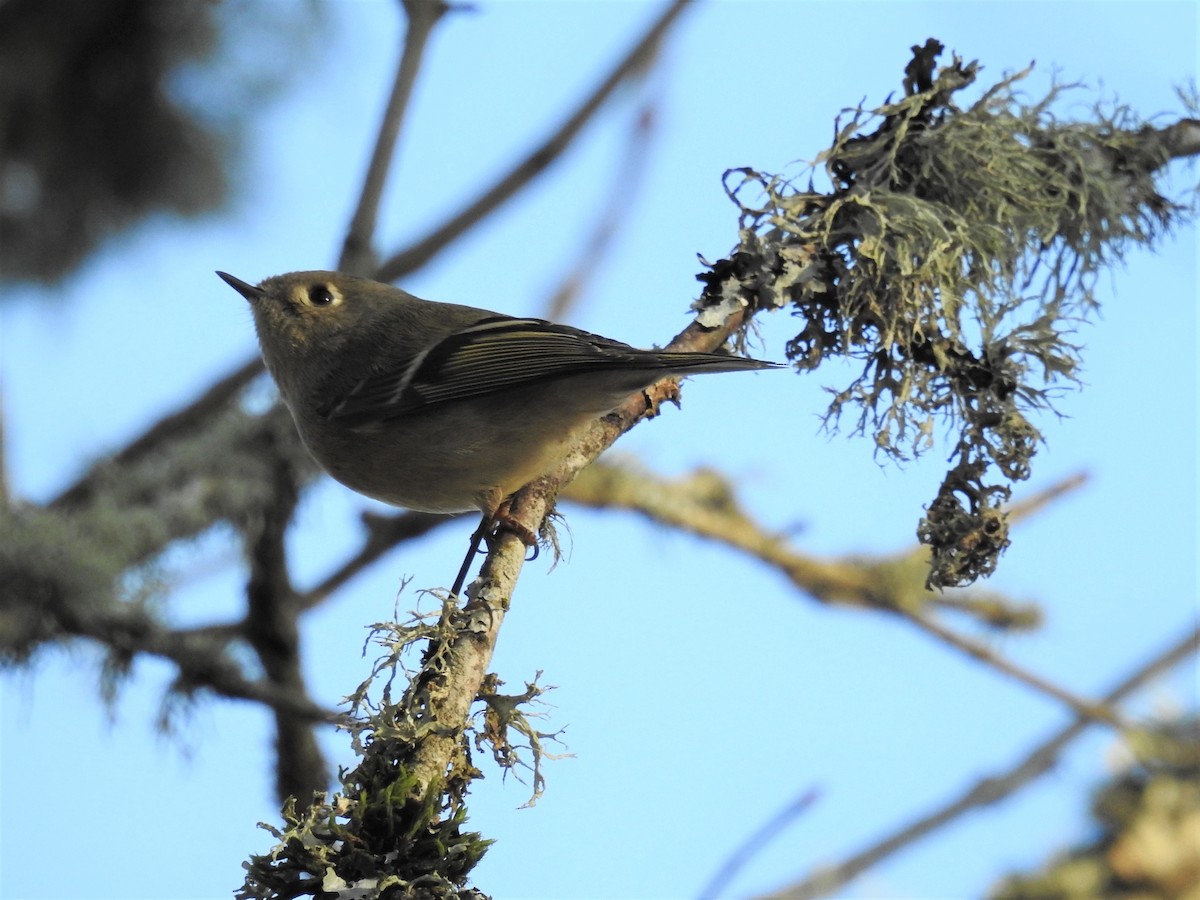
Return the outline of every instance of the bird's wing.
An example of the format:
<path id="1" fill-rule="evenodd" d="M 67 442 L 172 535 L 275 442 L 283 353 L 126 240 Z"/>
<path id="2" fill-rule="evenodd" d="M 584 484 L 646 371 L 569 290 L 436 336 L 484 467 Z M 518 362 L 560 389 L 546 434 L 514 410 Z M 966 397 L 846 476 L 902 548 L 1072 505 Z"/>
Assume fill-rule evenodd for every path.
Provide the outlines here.
<path id="1" fill-rule="evenodd" d="M 326 418 L 338 420 L 349 426 L 381 422 L 417 413 L 439 404 L 495 393 L 533 383 L 605 368 L 653 369 L 660 365 L 655 354 L 573 328 L 537 319 L 497 316 L 484 318 L 451 334 L 411 358 L 389 361 L 372 370 L 343 395 L 330 398 L 321 411 Z"/>

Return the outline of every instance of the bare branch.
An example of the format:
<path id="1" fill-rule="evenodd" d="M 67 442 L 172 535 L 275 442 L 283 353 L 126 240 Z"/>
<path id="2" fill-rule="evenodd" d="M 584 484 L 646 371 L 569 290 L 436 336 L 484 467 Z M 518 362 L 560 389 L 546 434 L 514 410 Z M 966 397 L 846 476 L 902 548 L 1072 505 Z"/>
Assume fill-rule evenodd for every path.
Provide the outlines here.
<path id="1" fill-rule="evenodd" d="M 362 520 L 367 529 L 367 535 L 361 547 L 319 583 L 299 597 L 300 609 L 307 610 L 318 605 L 349 581 L 400 543 L 428 533 L 441 524 L 458 520 L 461 516 L 450 516 L 410 511 L 391 516 L 385 516 L 369 512 L 363 513 Z"/>
<path id="2" fill-rule="evenodd" d="M 730 482 L 713 471 L 699 471 L 684 479 L 667 481 L 629 468 L 599 463 L 585 471 L 565 492 L 569 499 L 591 505 L 635 509 L 654 520 L 739 548 L 785 573 L 796 587 L 823 602 L 851 603 L 895 613 L 959 650 L 1082 714 L 1125 728 L 1114 713 L 1008 661 L 981 644 L 946 627 L 920 611 L 939 600 L 940 594 L 924 587 L 927 550 L 921 547 L 897 556 L 872 559 L 855 556 L 830 561 L 802 554 L 780 535 L 768 533 L 739 507 Z M 957 603 L 959 611 L 974 613 L 990 623 L 998 620 L 998 608 L 1011 609 L 1012 603 L 999 596 L 975 591 L 975 604 Z M 1021 504 L 1021 514 L 1025 517 L 1083 483 L 1082 476 L 1073 476 Z"/>
<path id="3" fill-rule="evenodd" d="M 888 611 L 932 605 L 948 607 L 971 615 L 994 627 L 1011 628 L 1027 627 L 1036 621 L 1036 614 L 998 594 L 975 589 L 967 593 L 936 594 L 923 587 L 927 552 L 919 548 L 893 556 L 865 559 L 860 556 L 825 558 L 805 554 L 795 548 L 786 535 L 766 530 L 742 509 L 728 480 L 715 471 L 702 469 L 680 479 L 666 480 L 628 466 L 600 462 L 587 469 L 565 489 L 564 498 L 598 508 L 616 507 L 636 511 L 659 523 L 681 529 L 743 551 L 783 573 L 795 587 L 821 602 L 880 608 Z M 1041 494 L 1042 503 L 1082 483 L 1074 476 Z"/>
<path id="4" fill-rule="evenodd" d="M 418 268 L 469 228 L 493 212 L 543 171 L 563 153 L 591 119 L 625 80 L 639 74 L 649 62 L 667 31 L 689 4 L 687 0 L 673 0 L 642 37 L 570 116 L 550 136 L 476 199 L 420 240 L 395 254 L 381 265 L 375 275 L 381 281 L 392 281 Z"/>
<path id="5" fill-rule="evenodd" d="M 649 148 L 657 119 L 657 98 L 648 98 L 636 111 L 622 158 L 616 168 L 604 209 L 595 220 L 596 224 L 590 236 L 584 243 L 579 256 L 549 302 L 546 318 L 556 321 L 563 321 L 572 305 L 577 301 L 587 280 L 598 271 L 599 264 L 608 253 L 621 225 L 628 220 L 633 204 L 631 199 L 641 187 L 650 157 Z"/>
<path id="6" fill-rule="evenodd" d="M 788 827 L 817 801 L 820 795 L 818 789 L 809 787 L 760 827 L 728 857 L 699 895 L 704 900 L 715 900 L 738 873 L 764 846 Z"/>
<path id="7" fill-rule="evenodd" d="M 1013 523 L 1031 517 L 1061 497 L 1086 485 L 1091 477 L 1087 472 L 1078 472 L 1063 479 L 1044 490 L 1023 498 L 1016 502 L 1006 505 L 1005 513 Z"/>
<path id="8" fill-rule="evenodd" d="M 392 89 L 353 217 L 340 256 L 338 269 L 355 274 L 368 275 L 376 263 L 372 246 L 378 212 L 389 171 L 394 161 L 396 143 L 429 37 L 435 25 L 451 7 L 442 0 L 403 0 L 408 21 L 403 48 Z"/>
<path id="9" fill-rule="evenodd" d="M 841 862 L 821 868 L 799 883 L 765 896 L 761 900 L 798 900 L 830 895 L 877 863 L 925 837 L 969 811 L 995 804 L 1050 771 L 1064 748 L 1095 721 L 1080 715 L 1070 724 L 1034 748 L 1014 766 L 993 776 L 982 778 L 955 799 L 916 820 Z M 1114 705 L 1154 678 L 1166 672 L 1200 650 L 1200 628 L 1193 628 L 1189 633 L 1118 683 L 1101 699 L 1106 705 Z"/>
<path id="10" fill-rule="evenodd" d="M 185 692 L 206 688 L 221 696 L 260 703 L 273 710 L 315 722 L 333 723 L 339 719 L 338 714 L 316 704 L 306 696 L 266 680 L 250 680 L 227 654 L 227 640 L 169 630 L 141 610 L 132 607 L 113 611 L 97 611 L 76 605 L 73 616 L 61 623 L 67 633 L 92 639 L 116 653 L 130 655 L 141 653 L 162 658 L 175 664 L 179 673 L 175 680 L 175 689 Z"/>
<path id="11" fill-rule="evenodd" d="M 930 617 L 905 609 L 899 609 L 899 614 L 919 628 L 1003 674 L 1069 707 L 1081 716 L 1097 720 L 1127 731 L 1131 726 L 1114 711 L 1102 704 L 1086 700 L 1042 677 L 1019 666 L 977 641 L 973 640 L 946 627 Z"/>

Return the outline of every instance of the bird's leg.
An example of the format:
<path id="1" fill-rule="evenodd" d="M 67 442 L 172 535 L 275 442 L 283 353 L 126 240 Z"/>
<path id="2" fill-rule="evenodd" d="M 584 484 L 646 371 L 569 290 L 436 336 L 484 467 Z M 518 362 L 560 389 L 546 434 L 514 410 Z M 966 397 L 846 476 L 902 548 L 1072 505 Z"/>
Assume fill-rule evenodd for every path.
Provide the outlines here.
<path id="1" fill-rule="evenodd" d="M 532 548 L 534 554 L 526 559 L 530 562 L 538 557 L 537 537 L 531 530 L 511 517 L 509 513 L 509 504 L 507 500 L 492 514 L 484 514 L 471 538 L 469 549 L 456 578 L 450 596 L 458 596 L 465 582 L 473 557 L 482 550 L 483 544 L 487 544 L 489 551 L 493 546 L 500 530 L 505 529 L 516 535 L 526 547 Z"/>
<path id="2" fill-rule="evenodd" d="M 451 597 L 457 597 L 463 586 L 473 558 L 480 549 L 481 545 L 485 540 L 489 540 L 493 527 L 493 517 L 485 513 L 471 538 L 469 549 L 458 573 L 451 591 Z"/>

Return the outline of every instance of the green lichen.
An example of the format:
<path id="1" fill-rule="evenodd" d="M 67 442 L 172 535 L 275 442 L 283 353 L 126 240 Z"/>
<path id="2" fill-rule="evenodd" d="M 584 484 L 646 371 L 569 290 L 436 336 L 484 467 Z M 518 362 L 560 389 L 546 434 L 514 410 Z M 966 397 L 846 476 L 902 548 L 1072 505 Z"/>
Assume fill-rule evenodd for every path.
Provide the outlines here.
<path id="1" fill-rule="evenodd" d="M 319 795 L 304 809 L 293 799 L 283 809 L 283 827 L 263 825 L 278 841 L 269 853 L 249 859 L 245 883 L 237 895 L 241 900 L 306 896 L 339 896 L 398 900 L 402 898 L 481 898 L 485 895 L 467 884 L 471 871 L 493 842 L 467 829 L 467 791 L 482 772 L 472 763 L 472 730 L 475 750 L 487 749 L 506 773 L 517 767 L 531 768 L 535 784 L 530 806 L 545 787 L 541 761 L 555 757 L 544 750 L 544 742 L 557 736 L 535 730 L 529 721 L 540 714 L 526 709 L 545 690 L 533 680 L 520 695 L 499 694 L 500 680 L 489 675 L 478 699 L 482 705 L 469 724 L 450 735 L 427 716 L 431 695 L 439 690 L 447 661 L 444 650 L 460 631 L 464 611 L 449 597 L 441 597 L 438 610 L 372 626 L 368 642 L 381 650 L 367 679 L 346 699 L 348 713 L 338 726 L 349 733 L 358 764 L 339 773 L 340 788 L 333 796 Z M 412 763 L 423 740 L 451 736 L 456 745 L 450 762 L 435 784 L 423 784 Z M 522 750 L 533 754 L 526 763 Z"/>
<path id="2" fill-rule="evenodd" d="M 696 308 L 790 308 L 802 325 L 786 349 L 797 370 L 812 370 L 831 357 L 848 357 L 862 366 L 849 385 L 833 389 L 825 424 L 834 430 L 849 409 L 858 412 L 853 431 L 871 435 L 880 454 L 903 460 L 930 448 L 939 423 L 957 434 L 948 475 L 917 531 L 932 550 L 931 587 L 966 584 L 991 572 L 1009 540 L 1002 506 L 1013 482 L 1027 479 L 1042 436 L 1032 414 L 1052 409 L 1055 393 L 1080 381 L 1080 348 L 1071 335 L 1096 310 L 1095 282 L 1130 246 L 1150 244 L 1189 211 L 1161 194 L 1155 178 L 1172 154 L 1171 143 L 1124 108 L 1096 109 L 1088 122 L 1062 121 L 1052 112 L 1069 86 L 1056 85 L 1037 103 L 1026 102 L 1015 88 L 1030 70 L 1004 78 L 966 107 L 955 101 L 977 79 L 979 66 L 954 57 L 947 67 L 934 65 L 943 46 L 930 39 L 905 70 L 904 95 L 872 109 L 855 108 L 809 171 L 809 185 L 746 168 L 726 173 L 726 189 L 741 211 L 740 246 L 699 278 L 707 285 Z M 812 183 L 819 171 L 831 187 L 819 192 Z"/>

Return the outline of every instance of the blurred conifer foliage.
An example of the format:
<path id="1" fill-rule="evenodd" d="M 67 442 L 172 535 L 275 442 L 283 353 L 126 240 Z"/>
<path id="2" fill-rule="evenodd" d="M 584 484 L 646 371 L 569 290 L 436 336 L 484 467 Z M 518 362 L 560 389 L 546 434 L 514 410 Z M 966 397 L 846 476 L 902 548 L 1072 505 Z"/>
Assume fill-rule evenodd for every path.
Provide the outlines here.
<path id="1" fill-rule="evenodd" d="M 312 31 L 316 8 L 309 4 L 217 4 L 194 0 L 53 0 L 8 0 L 0 5 L 0 279 L 54 283 L 70 273 L 108 238 L 151 213 L 162 211 L 192 216 L 217 208 L 228 198 L 232 181 L 228 169 L 241 118 L 284 80 L 284 73 L 255 77 L 253 66 L 294 56 L 269 53 L 230 67 L 217 16 L 227 17 L 240 29 L 261 32 L 265 41 L 301 40 Z"/>

